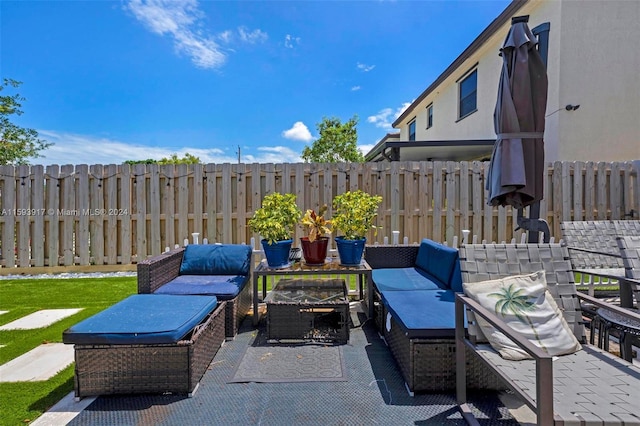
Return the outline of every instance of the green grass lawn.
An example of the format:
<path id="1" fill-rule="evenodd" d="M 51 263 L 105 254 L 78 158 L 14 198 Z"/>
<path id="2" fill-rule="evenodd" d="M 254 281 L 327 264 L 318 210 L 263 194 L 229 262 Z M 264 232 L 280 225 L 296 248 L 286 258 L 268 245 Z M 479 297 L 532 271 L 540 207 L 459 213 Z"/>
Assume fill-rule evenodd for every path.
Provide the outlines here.
<path id="1" fill-rule="evenodd" d="M 10 311 L 0 316 L 0 326 L 29 314 L 44 309 L 57 309 L 84 308 L 80 312 L 42 329 L 30 330 L 0 331 L 0 345 L 6 345 L 0 349 L 0 365 L 5 363 L 44 343 L 53 342 L 62 342 L 62 334 L 65 329 L 94 314 L 137 292 L 136 277 L 112 277 L 106 278 L 0 280 L 0 310 Z M 35 419 L 73 390 L 73 364 L 45 382 L 0 383 L 0 425 L 24 425 Z"/>

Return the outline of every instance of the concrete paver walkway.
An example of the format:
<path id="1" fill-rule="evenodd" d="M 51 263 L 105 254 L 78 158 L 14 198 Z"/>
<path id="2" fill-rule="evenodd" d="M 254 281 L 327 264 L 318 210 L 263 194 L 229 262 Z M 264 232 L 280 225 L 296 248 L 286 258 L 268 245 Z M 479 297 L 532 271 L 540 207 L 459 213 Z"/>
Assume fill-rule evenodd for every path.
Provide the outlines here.
<path id="1" fill-rule="evenodd" d="M 60 320 L 77 313 L 83 309 L 49 309 L 47 310 L 41 310 L 33 313 L 4 325 L 0 326 L 0 330 L 26 330 L 46 327 Z"/>
<path id="2" fill-rule="evenodd" d="M 47 380 L 69 365 L 74 361 L 74 346 L 61 343 L 50 343 L 41 345 L 26 353 L 0 366 L 0 382 L 9 382 L 42 381 Z"/>

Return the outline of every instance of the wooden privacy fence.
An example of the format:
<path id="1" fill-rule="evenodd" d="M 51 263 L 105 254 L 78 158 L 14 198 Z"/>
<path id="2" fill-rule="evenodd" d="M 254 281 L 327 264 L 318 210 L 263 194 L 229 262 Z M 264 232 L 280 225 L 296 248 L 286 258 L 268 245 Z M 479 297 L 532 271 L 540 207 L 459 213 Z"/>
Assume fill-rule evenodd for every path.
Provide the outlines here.
<path id="1" fill-rule="evenodd" d="M 287 164 L 125 165 L 0 166 L 0 272 L 26 272 L 22 268 L 96 265 L 97 270 L 112 265 L 130 265 L 192 239 L 192 233 L 199 233 L 199 242 L 242 243 L 260 239 L 246 224 L 266 194 L 276 191 L 295 193 L 301 210 L 328 205 L 330 218 L 332 197 L 348 190 L 360 189 L 383 197 L 378 223 L 382 228 L 375 236 L 372 231 L 367 239 L 370 244 L 393 238 L 392 231 L 399 231 L 400 241 L 416 242 L 425 237 L 450 244 L 466 230 L 481 240 L 502 242 L 522 238 L 522 230 L 516 231 L 516 210 L 509 208 L 487 206 L 485 184 L 488 162 L 393 162 L 342 164 Z M 549 222 L 552 236 L 560 240 L 560 222 L 565 220 L 630 219 L 640 211 L 639 161 L 610 163 L 580 162 L 557 162 L 549 165 L 545 181 L 545 197 L 541 204 L 541 216 Z M 301 228 L 296 231 L 296 239 L 304 235 Z"/>

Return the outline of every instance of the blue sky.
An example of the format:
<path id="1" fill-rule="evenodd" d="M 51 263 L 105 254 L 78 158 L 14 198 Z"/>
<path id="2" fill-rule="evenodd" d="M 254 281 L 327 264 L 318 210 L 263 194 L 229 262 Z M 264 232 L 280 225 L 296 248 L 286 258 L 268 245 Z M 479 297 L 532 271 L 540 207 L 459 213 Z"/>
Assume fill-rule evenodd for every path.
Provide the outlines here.
<path id="1" fill-rule="evenodd" d="M 242 162 L 298 162 L 303 148 L 317 137 L 316 125 L 325 117 L 337 117 L 344 121 L 358 114 L 358 147 L 365 153 L 391 129 L 391 123 L 479 34 L 508 5 L 509 1 L 177 1 L 155 0 L 87 1 L 0 1 L 0 76 L 24 82 L 18 92 L 28 99 L 23 105 L 24 114 L 12 120 L 18 125 L 36 129 L 42 138 L 55 144 L 32 164 L 105 164 L 191 153 L 207 163 L 238 162 L 238 146 Z"/>

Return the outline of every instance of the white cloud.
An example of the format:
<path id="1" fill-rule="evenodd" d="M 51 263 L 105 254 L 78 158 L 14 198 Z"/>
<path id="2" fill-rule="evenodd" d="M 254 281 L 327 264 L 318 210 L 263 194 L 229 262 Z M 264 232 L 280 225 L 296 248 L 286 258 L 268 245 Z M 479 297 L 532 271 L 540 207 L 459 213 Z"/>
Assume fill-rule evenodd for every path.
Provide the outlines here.
<path id="1" fill-rule="evenodd" d="M 375 65 L 369 65 L 358 62 L 357 64 L 357 68 L 362 71 L 364 72 L 368 72 L 374 69 L 375 67 Z"/>
<path id="2" fill-rule="evenodd" d="M 289 129 L 282 132 L 282 136 L 288 139 L 293 140 L 306 142 L 310 142 L 313 138 L 307 126 L 302 122 L 298 121 Z"/>
<path id="3" fill-rule="evenodd" d="M 226 30 L 221 33 L 219 33 L 217 37 L 223 42 L 225 43 L 229 43 L 231 42 L 233 38 L 233 34 L 231 30 Z"/>
<path id="4" fill-rule="evenodd" d="M 359 86 L 353 86 L 351 89 L 351 91 L 357 91 L 361 90 L 361 86 L 357 85 Z"/>
<path id="5" fill-rule="evenodd" d="M 55 144 L 42 152 L 43 157 L 34 159 L 31 163 L 48 165 L 53 164 L 120 164 L 128 160 L 159 159 L 170 156 L 175 153 L 182 158 L 187 152 L 199 158 L 203 163 L 210 163 L 237 162 L 237 155 L 228 155 L 222 150 L 217 148 L 209 149 L 186 147 L 174 149 L 167 147 L 155 147 L 138 144 L 134 144 L 105 138 L 44 130 L 38 130 L 40 137 Z"/>
<path id="6" fill-rule="evenodd" d="M 137 20 L 141 22 L 152 32 L 161 35 L 170 35 L 173 39 L 176 50 L 187 55 L 197 67 L 208 69 L 221 67 L 226 60 L 226 55 L 211 36 L 201 31 L 197 27 L 204 14 L 199 10 L 197 0 L 185 0 L 181 1 L 165 0 L 130 0 L 125 7 L 132 12 Z"/>
<path id="7" fill-rule="evenodd" d="M 268 39 L 268 35 L 264 32 L 259 29 L 256 29 L 252 31 L 243 26 L 238 28 L 238 33 L 240 37 L 240 40 L 246 43 L 253 44 L 264 42 Z"/>
<path id="8" fill-rule="evenodd" d="M 300 37 L 295 37 L 289 34 L 288 33 L 285 37 L 284 46 L 287 48 L 293 48 L 300 43 Z"/>
<path id="9" fill-rule="evenodd" d="M 373 124 L 377 127 L 387 130 L 391 130 L 393 129 L 392 125 L 393 121 L 403 113 L 411 104 L 411 102 L 405 102 L 399 107 L 395 111 L 391 108 L 385 108 L 381 110 L 375 115 L 369 116 L 367 119 L 368 122 Z"/>
<path id="10" fill-rule="evenodd" d="M 247 155 L 245 161 L 248 163 L 258 162 L 256 163 L 295 163 L 302 162 L 300 155 L 300 151 L 295 151 L 287 147 L 279 146 L 272 147 L 259 147 L 258 150 L 261 154 L 257 156 Z"/>
<path id="11" fill-rule="evenodd" d="M 156 147 L 124 142 L 106 138 L 44 130 L 38 130 L 40 137 L 55 144 L 41 152 L 43 157 L 32 159 L 30 163 L 43 165 L 88 164 L 121 164 L 128 160 L 158 159 L 169 157 L 174 153 L 181 157 L 188 153 L 197 157 L 204 163 L 236 163 L 238 159 L 235 149 L 231 154 L 218 148 L 205 149 L 201 148 L 187 147 L 172 148 L 168 147 Z M 241 161 L 245 163 L 266 163 L 301 162 L 300 151 L 295 151 L 286 147 L 258 147 L 259 155 L 248 154 L 241 150 Z"/>
<path id="12" fill-rule="evenodd" d="M 364 156 L 374 148 L 375 144 L 360 144 L 362 145 L 358 145 L 357 148 Z"/>
<path id="13" fill-rule="evenodd" d="M 251 30 L 244 26 L 240 26 L 235 30 L 226 30 L 216 35 L 217 39 L 223 43 L 228 44 L 241 44 L 239 43 L 248 44 L 257 44 L 266 42 L 269 37 L 267 33 L 259 29 Z"/>

